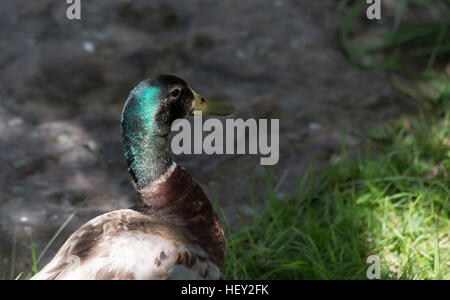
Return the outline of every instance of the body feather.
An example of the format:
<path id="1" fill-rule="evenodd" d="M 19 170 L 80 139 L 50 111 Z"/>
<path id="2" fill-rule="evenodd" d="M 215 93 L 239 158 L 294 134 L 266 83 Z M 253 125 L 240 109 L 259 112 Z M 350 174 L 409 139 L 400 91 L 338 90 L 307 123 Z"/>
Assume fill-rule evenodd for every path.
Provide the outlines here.
<path id="1" fill-rule="evenodd" d="M 209 261 L 207 253 L 195 245 L 195 238 L 189 238 L 190 234 L 181 226 L 167 223 L 155 217 L 148 216 L 130 209 L 125 209 L 108 213 L 93 219 L 78 230 L 69 238 L 50 263 L 40 272 L 33 277 L 34 280 L 63 279 L 192 279 L 219 279 L 219 270 L 217 266 Z"/>

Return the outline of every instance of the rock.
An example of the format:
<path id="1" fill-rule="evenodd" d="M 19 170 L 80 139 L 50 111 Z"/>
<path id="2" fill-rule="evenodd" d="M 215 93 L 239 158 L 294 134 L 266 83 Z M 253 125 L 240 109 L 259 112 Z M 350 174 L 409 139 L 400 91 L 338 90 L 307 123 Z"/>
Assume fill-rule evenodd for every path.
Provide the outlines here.
<path id="1" fill-rule="evenodd" d="M 312 122 L 308 124 L 309 129 L 313 131 L 316 130 L 318 130 L 322 128 L 322 125 L 319 123 Z"/>
<path id="2" fill-rule="evenodd" d="M 15 117 L 11 119 L 8 122 L 8 126 L 12 127 L 16 127 L 22 125 L 24 121 L 23 120 L 23 119 L 19 117 Z"/>
<path id="3" fill-rule="evenodd" d="M 96 48 L 95 44 L 89 41 L 84 41 L 83 44 L 83 48 L 86 52 L 91 53 L 91 54 L 95 52 Z"/>

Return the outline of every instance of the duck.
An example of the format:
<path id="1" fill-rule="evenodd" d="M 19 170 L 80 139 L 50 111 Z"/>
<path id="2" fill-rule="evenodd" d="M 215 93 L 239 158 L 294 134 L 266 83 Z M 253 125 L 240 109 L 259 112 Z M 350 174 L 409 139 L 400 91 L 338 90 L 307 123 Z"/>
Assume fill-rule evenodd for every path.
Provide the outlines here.
<path id="1" fill-rule="evenodd" d="M 30 279 L 35 280 L 156 280 L 175 279 L 192 280 L 207 279 L 216 280 L 221 278 L 220 271 L 226 255 L 226 240 L 216 212 L 202 189 L 194 180 L 186 169 L 180 166 L 173 160 L 170 149 L 169 135 L 172 124 L 175 120 L 188 117 L 199 111 L 206 115 L 226 116 L 232 114 L 235 110 L 233 106 L 208 100 L 199 95 L 182 79 L 173 75 L 158 75 L 141 82 L 131 91 L 125 103 L 120 120 L 123 151 L 128 167 L 129 178 L 137 194 L 137 204 L 130 208 L 117 210 L 103 214 L 89 221 L 71 235 L 48 264 Z"/>

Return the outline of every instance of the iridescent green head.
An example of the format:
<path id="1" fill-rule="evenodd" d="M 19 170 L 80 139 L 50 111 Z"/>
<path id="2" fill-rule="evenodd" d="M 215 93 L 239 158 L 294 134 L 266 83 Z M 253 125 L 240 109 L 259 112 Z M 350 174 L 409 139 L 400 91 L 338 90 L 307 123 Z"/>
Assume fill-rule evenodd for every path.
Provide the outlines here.
<path id="1" fill-rule="evenodd" d="M 177 77 L 168 75 L 161 75 L 144 81 L 135 87 L 131 92 L 124 107 L 122 118 L 122 129 L 124 133 L 133 134 L 140 134 L 144 135 L 150 133 L 157 135 L 167 135 L 170 131 L 170 127 L 173 121 L 178 118 L 183 118 L 187 116 L 193 108 L 194 95 L 186 82 Z"/>
<path id="2" fill-rule="evenodd" d="M 173 121 L 180 118 L 184 118 L 192 114 L 194 110 L 211 115 L 226 115 L 234 112 L 234 108 L 228 105 L 212 102 L 205 99 L 192 90 L 184 80 L 172 75 L 160 75 L 141 82 L 130 93 L 123 110 L 121 122 L 123 151 L 128 163 L 129 171 L 136 188 L 140 189 L 150 184 L 166 172 L 172 164 L 170 148 L 168 137 Z"/>

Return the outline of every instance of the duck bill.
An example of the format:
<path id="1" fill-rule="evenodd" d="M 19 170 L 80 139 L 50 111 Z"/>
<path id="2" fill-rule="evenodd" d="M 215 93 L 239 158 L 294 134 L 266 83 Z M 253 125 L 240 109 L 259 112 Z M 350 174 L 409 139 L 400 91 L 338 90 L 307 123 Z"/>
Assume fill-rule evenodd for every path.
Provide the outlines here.
<path id="1" fill-rule="evenodd" d="M 197 93 L 195 91 L 191 90 L 194 95 L 194 107 L 192 113 L 191 111 L 191 115 L 193 115 L 195 110 L 196 111 L 200 111 L 203 113 L 202 114 L 214 116 L 224 116 L 229 115 L 235 112 L 235 108 L 233 106 L 226 104 L 215 102 L 209 100 L 204 98 Z"/>

